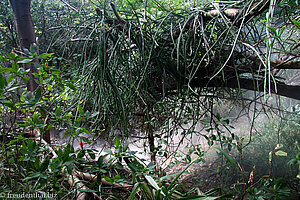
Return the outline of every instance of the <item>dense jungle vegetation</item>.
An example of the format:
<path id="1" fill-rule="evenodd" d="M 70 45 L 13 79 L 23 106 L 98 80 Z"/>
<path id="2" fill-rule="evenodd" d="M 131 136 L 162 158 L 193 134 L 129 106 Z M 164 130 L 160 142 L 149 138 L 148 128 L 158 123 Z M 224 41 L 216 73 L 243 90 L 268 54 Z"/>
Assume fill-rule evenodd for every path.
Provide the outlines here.
<path id="1" fill-rule="evenodd" d="M 296 0 L 223 0 L 144 0 L 1 0 L 0 6 L 0 199 L 130 199 L 192 199 L 197 200 L 232 199 L 249 199 L 253 200 L 272 199 L 299 199 L 300 195 L 300 39 L 300 2 Z"/>

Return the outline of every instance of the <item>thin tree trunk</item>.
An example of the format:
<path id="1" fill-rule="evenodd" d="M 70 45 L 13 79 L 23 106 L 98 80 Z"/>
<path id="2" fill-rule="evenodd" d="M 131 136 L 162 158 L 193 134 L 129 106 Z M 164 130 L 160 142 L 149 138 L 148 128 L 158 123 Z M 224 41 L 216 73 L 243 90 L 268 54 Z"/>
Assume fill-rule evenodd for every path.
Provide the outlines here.
<path id="1" fill-rule="evenodd" d="M 16 29 L 18 34 L 20 48 L 23 52 L 25 48 L 26 49 L 30 49 L 30 46 L 36 43 L 36 40 L 34 30 L 34 24 L 33 24 L 30 10 L 31 6 L 31 0 L 10 0 L 10 3 L 13 10 L 14 17 Z M 38 71 L 36 67 L 35 68 L 33 64 L 24 64 L 24 68 L 26 69 L 30 69 L 29 78 L 30 76 L 30 78 L 27 84 L 27 90 L 33 92 L 37 89 L 38 85 L 35 81 L 35 79 L 33 73 L 38 73 Z M 51 143 L 50 135 L 50 131 L 46 130 L 43 136 L 43 139 L 45 139 L 47 143 Z M 34 62 L 39 63 L 38 59 L 35 59 Z M 37 50 L 38 52 L 38 47 Z"/>
<path id="2" fill-rule="evenodd" d="M 10 3 L 13 10 L 15 22 L 16 29 L 18 33 L 19 41 L 19 43 L 21 50 L 28 49 L 30 49 L 30 46 L 36 42 L 34 31 L 34 28 L 31 16 L 30 10 L 31 0 L 10 0 Z M 32 65 L 30 64 L 24 64 L 24 68 L 26 69 L 30 69 L 30 79 L 27 84 L 27 89 L 30 91 L 34 91 L 38 86 L 38 85 L 34 80 L 34 76 L 31 74 L 39 71 Z"/>
<path id="3" fill-rule="evenodd" d="M 149 145 L 150 152 L 151 158 L 151 162 L 156 163 L 156 156 L 155 143 L 155 139 L 153 129 L 153 127 L 149 124 L 147 128 L 147 133 Z"/>

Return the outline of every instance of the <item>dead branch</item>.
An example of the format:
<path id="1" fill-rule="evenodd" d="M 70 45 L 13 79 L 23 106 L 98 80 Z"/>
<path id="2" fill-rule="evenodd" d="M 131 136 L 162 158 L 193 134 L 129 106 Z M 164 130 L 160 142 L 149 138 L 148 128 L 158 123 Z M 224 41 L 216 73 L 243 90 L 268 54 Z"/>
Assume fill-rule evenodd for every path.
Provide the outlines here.
<path id="1" fill-rule="evenodd" d="M 228 18 L 233 20 L 234 19 L 242 12 L 242 9 L 238 9 L 230 8 L 231 9 L 227 9 L 222 13 L 224 13 L 227 18 L 228 16 Z M 214 9 L 215 10 L 211 10 L 205 13 L 204 12 L 204 17 L 209 18 L 215 17 L 219 16 L 222 12 L 220 10 Z"/>
<path id="2" fill-rule="evenodd" d="M 61 0 L 61 2 L 62 2 L 70 8 L 75 11 L 75 12 L 80 13 L 77 9 L 72 6 L 67 2 L 65 0 Z"/>
<path id="3" fill-rule="evenodd" d="M 228 18 L 233 21 L 236 21 L 235 25 L 239 25 L 242 21 L 244 18 L 245 22 L 246 22 L 255 17 L 259 15 L 263 12 L 268 8 L 270 4 L 270 0 L 262 0 L 254 3 L 249 10 L 250 11 L 246 13 L 246 10 L 241 8 L 230 8 L 223 11 L 222 11 L 218 9 L 211 10 L 205 13 L 204 12 L 204 17 L 209 18 L 217 17 L 223 14 Z"/>
<path id="4" fill-rule="evenodd" d="M 87 199 L 88 195 L 86 192 L 82 192 L 78 191 L 78 189 L 82 190 L 86 190 L 88 189 L 76 175 L 74 172 L 72 174 L 68 176 L 68 182 L 70 186 L 77 189 L 77 196 L 76 194 L 77 198 L 75 199 L 79 200 L 83 200 Z M 62 170 L 62 174 L 67 174 L 67 171 L 65 167 Z"/>
<path id="5" fill-rule="evenodd" d="M 245 19 L 245 23 L 246 23 L 250 20 L 264 12 L 265 10 L 269 8 L 270 4 L 270 0 L 259 0 L 252 5 L 249 13 L 245 13 L 246 11 L 247 10 L 242 11 L 244 12 L 239 19 L 238 19 L 236 24 L 240 24 L 243 20 L 244 17 Z"/>
<path id="6" fill-rule="evenodd" d="M 80 179 L 81 179 L 92 182 L 96 180 L 97 180 L 97 175 L 92 174 L 78 171 L 77 170 L 73 170 L 72 174 L 68 176 L 68 182 L 71 187 L 75 187 L 76 189 L 85 190 L 89 189 L 84 185 Z M 52 158 L 57 158 L 58 156 L 57 154 L 51 146 L 43 139 L 41 139 L 40 129 L 34 129 L 33 131 L 35 138 L 36 141 L 40 141 L 40 138 L 42 144 L 47 145 L 53 156 Z M 107 181 L 103 178 L 101 178 L 101 183 L 115 189 L 124 189 L 124 190 L 134 187 L 130 184 L 126 184 L 122 183 L 116 184 L 111 184 L 113 183 Z M 86 192 L 77 192 L 77 200 L 82 200 L 87 199 L 88 195 Z M 65 175 L 67 174 L 67 171 L 65 167 L 62 170 L 62 174 Z M 93 193 L 94 196 L 100 199 L 100 197 L 95 193 Z"/>
<path id="7" fill-rule="evenodd" d="M 71 187 L 75 187 L 77 189 L 86 190 L 88 189 L 81 181 L 76 175 L 74 172 L 68 177 L 68 182 Z M 78 192 L 77 190 L 77 200 L 83 200 L 87 199 L 87 193 L 83 192 Z M 58 156 L 56 153 L 49 145 L 44 139 L 41 139 L 41 143 L 45 144 L 43 145 L 48 145 L 49 149 L 53 155 L 53 158 L 59 157 Z M 35 136 L 35 140 L 38 141 L 40 141 L 41 135 L 39 130 L 38 129 L 34 129 L 33 132 Z M 67 171 L 65 167 L 62 170 L 62 174 L 67 174 Z"/>
<path id="8" fill-rule="evenodd" d="M 277 61 L 271 61 L 271 68 L 276 69 L 300 69 L 300 61 L 288 61 L 288 62 L 276 60 Z"/>
<path id="9" fill-rule="evenodd" d="M 50 150 L 53 156 L 52 158 L 57 158 L 58 156 L 56 152 L 54 150 L 43 138 L 42 140 L 41 137 L 40 130 L 38 129 L 34 129 L 33 132 L 35 137 L 35 141 L 40 141 L 40 139 L 41 139 L 41 143 L 45 145 L 45 146 L 47 145 L 49 150 Z"/>
<path id="10" fill-rule="evenodd" d="M 112 2 L 110 5 L 115 15 L 119 22 L 123 23 L 124 24 L 128 22 L 122 18 L 117 11 L 115 6 Z"/>
<path id="11" fill-rule="evenodd" d="M 107 181 L 103 178 L 101 178 L 101 183 L 104 185 L 110 186 L 115 189 L 125 189 L 133 187 L 131 184 L 126 184 L 122 183 L 116 184 L 112 184 L 112 183 Z M 97 176 L 93 174 L 81 172 L 75 170 L 74 173 L 77 176 L 84 180 L 91 181 L 95 181 L 97 178 Z"/>

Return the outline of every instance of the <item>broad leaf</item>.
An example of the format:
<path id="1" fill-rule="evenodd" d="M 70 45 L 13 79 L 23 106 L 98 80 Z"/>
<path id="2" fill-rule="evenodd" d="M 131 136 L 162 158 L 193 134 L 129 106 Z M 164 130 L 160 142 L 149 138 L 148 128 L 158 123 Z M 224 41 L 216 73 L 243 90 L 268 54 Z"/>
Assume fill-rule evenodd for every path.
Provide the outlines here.
<path id="1" fill-rule="evenodd" d="M 41 89 L 42 88 L 38 87 L 35 94 L 35 101 L 37 102 L 41 97 Z"/>
<path id="2" fill-rule="evenodd" d="M 4 76 L 0 73 L 0 89 L 4 89 L 7 85 L 7 82 Z"/>
<path id="3" fill-rule="evenodd" d="M 25 59 L 20 61 L 16 62 L 19 64 L 25 64 L 29 63 L 33 61 L 33 59 Z"/>

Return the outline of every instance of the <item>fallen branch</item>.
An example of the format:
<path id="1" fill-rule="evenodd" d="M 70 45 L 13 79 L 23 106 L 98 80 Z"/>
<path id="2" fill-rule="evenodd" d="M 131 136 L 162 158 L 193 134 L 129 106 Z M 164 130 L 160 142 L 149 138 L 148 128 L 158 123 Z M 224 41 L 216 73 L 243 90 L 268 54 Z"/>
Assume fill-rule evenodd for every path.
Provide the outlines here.
<path id="1" fill-rule="evenodd" d="M 73 171 L 72 173 L 68 178 L 68 182 L 71 187 L 75 187 L 77 189 L 86 190 L 88 189 L 81 181 L 76 175 Z M 55 152 L 53 148 L 51 148 L 49 144 L 43 139 L 41 139 L 41 135 L 39 130 L 38 129 L 34 129 L 33 132 L 35 136 L 35 140 L 37 141 L 41 141 L 42 144 L 47 145 L 53 156 L 52 158 L 54 158 L 58 157 L 57 153 Z M 84 200 L 88 198 L 87 193 L 83 192 L 81 192 L 77 190 L 77 200 Z M 62 173 L 63 175 L 67 174 L 67 171 L 65 167 L 62 169 Z"/>
<path id="2" fill-rule="evenodd" d="M 240 8 L 232 8 L 226 9 L 223 11 L 221 11 L 218 9 L 211 10 L 205 13 L 204 16 L 210 18 L 212 17 L 216 17 L 222 14 L 223 14 L 228 18 L 232 20 L 235 20 L 235 24 L 238 25 L 244 20 L 246 22 L 255 17 L 259 15 L 267 9 L 270 5 L 270 0 L 260 0 L 262 1 L 257 1 L 251 5 L 250 4 L 251 8 L 250 9 Z"/>
<path id="3" fill-rule="evenodd" d="M 48 146 L 48 148 L 51 152 L 53 156 L 52 158 L 57 158 L 58 156 L 57 154 L 51 146 L 43 139 L 41 137 L 40 130 L 36 129 L 35 130 L 34 128 L 33 133 L 35 137 L 35 141 L 40 141 L 41 138 L 41 142 L 41 143 Z"/>
<path id="4" fill-rule="evenodd" d="M 101 178 L 101 183 L 104 185 L 110 186 L 115 189 L 125 189 L 133 187 L 133 185 L 129 184 L 120 183 L 116 184 L 112 184 L 112 183 L 107 181 L 103 178 Z M 74 170 L 73 174 L 74 173 L 77 176 L 84 180 L 90 181 L 94 181 L 97 180 L 97 176 L 93 174 L 81 172 Z"/>
<path id="5" fill-rule="evenodd" d="M 92 182 L 97 180 L 97 175 L 92 174 L 78 171 L 73 169 L 72 174 L 71 174 L 67 177 L 69 185 L 72 187 L 76 188 L 78 190 L 88 190 L 89 188 L 84 185 L 81 180 L 81 179 Z M 126 190 L 133 187 L 133 185 L 129 184 L 120 183 L 116 184 L 114 184 L 105 180 L 104 178 L 101 178 L 101 184 L 109 186 L 114 189 L 122 189 Z M 52 158 L 57 158 L 58 156 L 54 149 L 43 139 L 41 139 L 40 129 L 34 129 L 33 131 L 35 138 L 36 141 L 41 141 L 42 144 L 47 145 L 53 156 Z M 88 195 L 86 192 L 81 192 L 77 191 L 77 200 L 82 200 L 87 199 Z M 67 174 L 67 170 L 65 166 L 62 170 L 62 174 L 65 175 Z M 101 199 L 96 193 L 92 192 L 93 195 L 98 198 Z"/>
<path id="6" fill-rule="evenodd" d="M 276 69 L 300 69 L 300 61 L 281 61 L 275 60 L 277 61 L 271 61 L 271 68 Z"/>
<path id="7" fill-rule="evenodd" d="M 90 189 L 86 187 L 78 177 L 77 177 L 75 172 L 72 172 L 72 174 L 68 176 L 68 182 L 70 186 L 77 189 L 76 199 L 79 200 L 84 200 L 88 198 L 88 194 L 86 192 L 82 192 L 78 190 L 86 190 Z M 67 174 L 67 171 L 65 167 L 62 170 L 62 174 Z"/>

